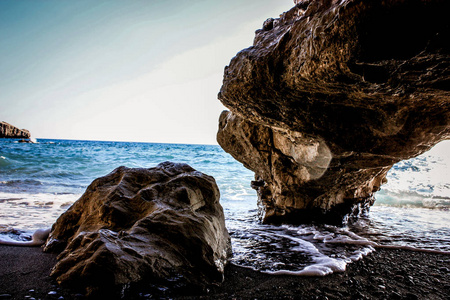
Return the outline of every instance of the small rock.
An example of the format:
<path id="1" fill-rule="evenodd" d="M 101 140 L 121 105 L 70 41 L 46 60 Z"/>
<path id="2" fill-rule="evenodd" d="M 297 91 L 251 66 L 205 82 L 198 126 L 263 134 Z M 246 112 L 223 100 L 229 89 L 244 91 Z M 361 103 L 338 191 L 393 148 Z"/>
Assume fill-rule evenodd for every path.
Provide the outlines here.
<path id="1" fill-rule="evenodd" d="M 415 285 L 414 278 L 412 276 L 408 276 L 406 279 L 406 284 L 411 285 Z"/>
<path id="2" fill-rule="evenodd" d="M 403 281 L 404 279 L 404 277 L 400 275 L 395 275 L 394 278 L 396 281 Z"/>
<path id="3" fill-rule="evenodd" d="M 412 293 L 407 293 L 406 295 L 406 299 L 411 300 L 415 300 L 419 299 L 418 296 Z"/>
<path id="4" fill-rule="evenodd" d="M 352 298 L 353 299 L 368 299 L 366 296 L 359 291 L 356 291 L 356 292 Z"/>
<path id="5" fill-rule="evenodd" d="M 391 292 L 389 296 L 389 299 L 394 299 L 392 300 L 398 299 L 402 299 L 402 298 L 401 294 L 400 294 L 396 292 Z"/>

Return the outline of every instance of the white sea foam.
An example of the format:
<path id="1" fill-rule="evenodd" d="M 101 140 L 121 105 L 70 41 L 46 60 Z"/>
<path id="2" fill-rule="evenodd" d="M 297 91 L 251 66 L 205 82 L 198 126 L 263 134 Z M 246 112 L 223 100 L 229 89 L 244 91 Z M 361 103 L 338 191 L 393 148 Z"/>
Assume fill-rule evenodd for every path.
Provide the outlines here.
<path id="1" fill-rule="evenodd" d="M 369 246 L 375 248 L 394 249 L 403 250 L 407 250 L 421 252 L 433 253 L 446 254 L 446 255 L 450 254 L 450 251 L 433 249 L 420 248 L 407 245 L 395 244 L 380 244 L 376 242 L 369 240 L 366 238 L 359 236 L 352 232 L 343 228 L 336 229 L 340 233 L 344 233 L 348 235 L 340 235 L 336 237 L 328 237 L 322 240 L 325 244 L 337 244 L 352 245 Z"/>
<path id="2" fill-rule="evenodd" d="M 369 243 L 364 244 L 358 242 L 365 240 L 365 239 L 354 234 L 352 236 L 340 235 L 332 240 L 337 241 L 346 241 L 347 244 L 369 246 L 360 248 L 348 253 L 346 256 L 341 253 L 339 258 L 333 257 L 322 253 L 317 246 L 320 245 L 309 242 L 301 238 L 296 238 L 290 235 L 276 234 L 269 236 L 272 238 L 277 236 L 282 238 L 289 239 L 299 244 L 289 250 L 296 251 L 312 258 L 312 262 L 305 267 L 297 270 L 286 270 L 282 269 L 278 270 L 263 270 L 264 273 L 276 275 L 314 276 L 324 276 L 338 272 L 344 272 L 348 264 L 361 259 L 365 256 L 369 254 L 374 250 Z M 310 234 L 314 234 L 314 240 L 318 241 L 319 240 L 325 243 L 330 240 L 334 233 L 320 234 L 319 229 L 315 230 L 311 230 L 313 226 L 309 226 L 306 228 L 301 228 L 296 232 Z M 332 255 L 336 256 L 336 252 Z M 351 238 L 357 238 L 355 240 Z"/>
<path id="3" fill-rule="evenodd" d="M 15 228 L 21 232 L 32 232 L 37 229 L 50 227 L 56 220 L 72 203 L 78 199 L 80 195 L 70 194 L 24 194 L 4 193 L 0 192 L 0 229 L 4 232 L 9 232 Z"/>
<path id="4" fill-rule="evenodd" d="M 19 235 L 18 233 L 14 234 L 4 232 L 0 233 L 0 244 L 7 244 L 12 242 L 25 241 L 30 240 L 31 237 L 33 233 L 33 231 L 29 230 L 30 231 L 21 232 Z"/>
<path id="5" fill-rule="evenodd" d="M 374 248 L 394 249 L 401 250 L 407 250 L 419 252 L 434 253 L 450 255 L 450 251 L 438 250 L 419 248 L 410 246 L 402 245 L 382 245 L 375 242 L 364 239 L 358 240 L 354 240 L 344 237 L 341 237 L 333 239 L 323 241 L 328 244 L 334 244 L 355 245 L 370 246 Z M 356 260 L 360 258 L 359 256 L 355 256 L 358 258 Z"/>
<path id="6" fill-rule="evenodd" d="M 338 272 L 344 272 L 349 263 L 358 260 L 372 252 L 374 248 L 358 241 L 364 240 L 364 238 L 345 230 L 341 230 L 332 226 L 325 227 L 321 226 L 307 225 L 291 226 L 293 225 L 273 226 L 257 224 L 253 227 L 249 227 L 244 230 L 236 229 L 232 236 L 234 256 L 231 261 L 235 264 L 248 267 L 265 273 L 278 275 L 313 276 L 323 276 Z M 357 241 L 353 243 L 348 243 L 342 248 L 342 243 L 336 246 L 324 242 L 333 239 L 337 241 Z"/>
<path id="7" fill-rule="evenodd" d="M 344 260 L 330 258 L 326 256 L 322 256 L 313 258 L 314 263 L 308 266 L 303 269 L 296 271 L 283 270 L 273 271 L 263 271 L 263 273 L 274 275 L 282 275 L 305 276 L 324 276 L 329 275 L 333 273 L 345 272 L 347 264 Z"/>

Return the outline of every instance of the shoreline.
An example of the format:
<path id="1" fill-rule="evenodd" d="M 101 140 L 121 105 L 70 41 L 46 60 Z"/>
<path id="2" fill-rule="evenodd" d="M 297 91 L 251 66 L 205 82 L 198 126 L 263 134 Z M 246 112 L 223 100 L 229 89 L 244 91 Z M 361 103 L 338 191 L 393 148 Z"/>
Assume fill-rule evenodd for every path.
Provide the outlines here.
<path id="1" fill-rule="evenodd" d="M 224 282 L 219 286 L 210 287 L 208 291 L 200 291 L 187 288 L 175 290 L 171 289 L 161 289 L 156 291 L 145 287 L 133 288 L 128 291 L 124 299 L 218 299 L 444 299 L 448 299 L 450 288 L 450 255 L 418 252 L 406 250 L 378 249 L 361 260 L 349 264 L 346 271 L 342 273 L 337 273 L 323 277 L 309 277 L 282 275 L 271 275 L 230 264 L 226 269 Z M 0 299 L 23 299 L 27 296 L 39 299 L 86 299 L 82 294 L 59 287 L 54 280 L 49 276 L 51 269 L 56 262 L 57 254 L 43 253 L 40 247 L 24 247 L 0 246 Z"/>

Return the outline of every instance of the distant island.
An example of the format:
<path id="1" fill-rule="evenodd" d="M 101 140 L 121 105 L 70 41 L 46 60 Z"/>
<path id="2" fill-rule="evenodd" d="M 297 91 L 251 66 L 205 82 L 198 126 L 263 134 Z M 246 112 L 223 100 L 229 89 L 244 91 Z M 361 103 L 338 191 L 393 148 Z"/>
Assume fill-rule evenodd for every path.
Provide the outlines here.
<path id="1" fill-rule="evenodd" d="M 31 137 L 31 135 L 29 131 L 25 129 L 20 129 L 6 122 L 2 121 L 1 123 L 0 121 L 0 138 L 22 138 L 27 139 Z"/>

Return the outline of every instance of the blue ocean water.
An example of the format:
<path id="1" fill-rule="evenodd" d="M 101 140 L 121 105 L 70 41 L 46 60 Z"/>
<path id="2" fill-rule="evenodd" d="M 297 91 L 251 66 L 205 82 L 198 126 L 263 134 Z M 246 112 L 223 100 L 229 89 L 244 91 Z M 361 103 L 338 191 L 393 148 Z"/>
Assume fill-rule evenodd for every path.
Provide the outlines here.
<path id="1" fill-rule="evenodd" d="M 450 184 L 448 179 L 450 163 L 447 149 L 450 149 L 450 143 L 444 143 L 424 155 L 395 165 L 388 175 L 388 182 L 377 195 L 377 200 L 368 217 L 353 225 L 345 228 L 307 225 L 299 226 L 273 226 L 260 224 L 257 218 L 256 192 L 249 187 L 254 175 L 216 145 L 191 145 L 61 140 L 38 139 L 36 144 L 21 143 L 13 139 L 0 139 L 0 238 L 22 240 L 27 239 L 35 229 L 51 226 L 62 212 L 78 199 L 90 183 L 96 178 L 107 174 L 119 166 L 151 168 L 164 161 L 183 162 L 202 172 L 215 177 L 221 193 L 221 202 L 225 212 L 227 226 L 232 236 L 233 254 L 232 263 L 272 273 L 289 272 L 300 275 L 322 275 L 344 270 L 347 264 L 373 251 L 369 241 L 392 245 L 404 245 L 435 250 L 450 251 Z"/>

